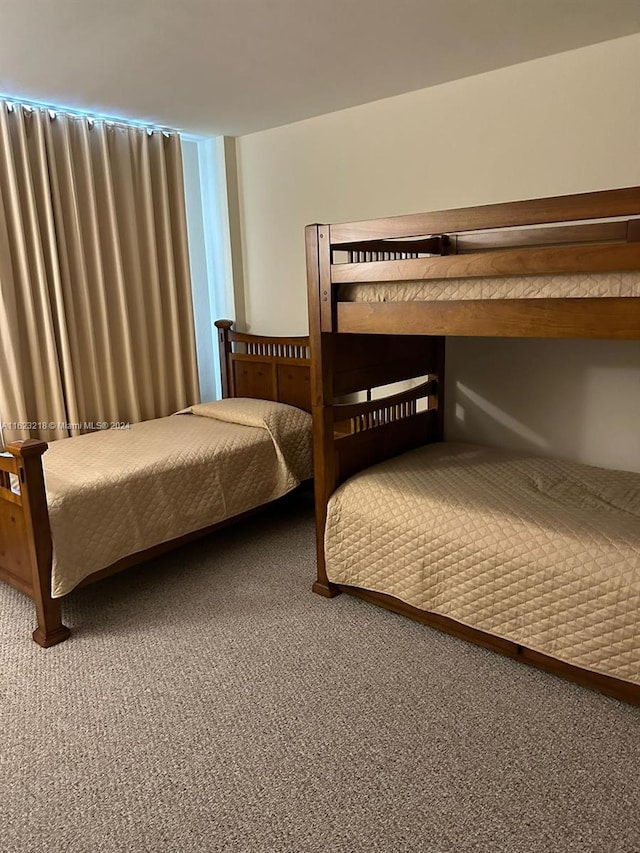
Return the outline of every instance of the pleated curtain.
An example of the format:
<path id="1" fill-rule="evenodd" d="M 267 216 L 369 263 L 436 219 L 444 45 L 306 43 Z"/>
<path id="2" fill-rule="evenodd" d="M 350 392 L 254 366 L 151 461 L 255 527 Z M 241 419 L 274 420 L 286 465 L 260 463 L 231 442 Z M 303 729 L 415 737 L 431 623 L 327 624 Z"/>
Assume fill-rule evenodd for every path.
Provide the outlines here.
<path id="1" fill-rule="evenodd" d="M 199 400 L 180 141 L 179 135 L 0 103 L 0 410 L 5 444 L 17 438 L 38 437 L 50 440 L 85 431 L 88 424 L 134 422 L 164 416 Z"/>

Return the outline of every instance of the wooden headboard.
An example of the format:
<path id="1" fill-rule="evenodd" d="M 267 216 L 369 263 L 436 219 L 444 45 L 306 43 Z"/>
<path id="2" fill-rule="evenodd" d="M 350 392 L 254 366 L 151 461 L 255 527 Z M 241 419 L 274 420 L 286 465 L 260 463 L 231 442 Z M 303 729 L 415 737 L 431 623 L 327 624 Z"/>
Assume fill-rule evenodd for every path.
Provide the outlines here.
<path id="1" fill-rule="evenodd" d="M 260 336 L 232 331 L 233 320 L 218 320 L 214 323 L 218 331 L 218 336 L 223 397 L 246 397 L 273 400 L 311 411 L 309 338 L 305 336 L 291 337 Z"/>

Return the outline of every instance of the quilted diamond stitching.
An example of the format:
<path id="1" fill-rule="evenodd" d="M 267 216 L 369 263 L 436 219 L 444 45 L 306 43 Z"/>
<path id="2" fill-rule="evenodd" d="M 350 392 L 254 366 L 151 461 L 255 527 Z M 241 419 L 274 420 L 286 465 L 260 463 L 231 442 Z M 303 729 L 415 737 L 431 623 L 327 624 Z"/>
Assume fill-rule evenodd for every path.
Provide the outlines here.
<path id="1" fill-rule="evenodd" d="M 640 683 L 640 474 L 604 470 L 567 461 L 537 458 L 490 448 L 450 443 L 421 448 L 356 475 L 333 495 L 329 505 L 325 541 L 329 580 L 385 592 L 422 609 L 434 611 L 566 661 Z"/>
<path id="2" fill-rule="evenodd" d="M 463 279 L 438 279 L 401 282 L 380 282 L 365 284 L 348 284 L 340 286 L 339 295 L 340 301 L 375 302 L 400 301 L 422 301 L 523 298 L 640 297 L 640 275 L 635 271 L 605 273 L 573 273 L 569 275 L 482 277 Z"/>
<path id="3" fill-rule="evenodd" d="M 85 577 L 123 557 L 242 512 L 283 495 L 312 473 L 309 414 L 291 409 L 272 430 L 279 443 L 277 448 L 267 428 L 251 427 L 188 414 L 135 424 L 127 431 L 107 431 L 53 442 L 43 458 L 54 552 L 52 595 L 65 595 Z"/>

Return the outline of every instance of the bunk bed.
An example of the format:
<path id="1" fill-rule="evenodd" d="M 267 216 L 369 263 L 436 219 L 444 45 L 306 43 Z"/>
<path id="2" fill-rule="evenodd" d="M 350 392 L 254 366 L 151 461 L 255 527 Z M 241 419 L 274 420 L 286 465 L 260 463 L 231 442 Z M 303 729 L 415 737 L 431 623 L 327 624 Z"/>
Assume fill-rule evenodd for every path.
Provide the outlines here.
<path id="1" fill-rule="evenodd" d="M 54 645 L 68 638 L 70 631 L 62 622 L 60 599 L 70 591 L 151 558 L 247 516 L 261 506 L 285 494 L 312 475 L 308 337 L 267 337 L 234 332 L 231 320 L 216 321 L 224 400 L 192 406 L 177 415 L 136 424 L 125 430 L 110 429 L 48 443 L 36 440 L 15 441 L 0 456 L 0 579 L 33 598 L 38 622 L 32 638 L 43 648 Z"/>
<path id="2" fill-rule="evenodd" d="M 615 190 L 306 228 L 316 504 L 317 576 L 313 591 L 328 598 L 344 591 L 632 703 L 640 705 L 640 474 L 608 471 L 576 463 L 446 442 L 443 427 L 446 336 L 593 338 L 640 341 L 640 187 Z"/>

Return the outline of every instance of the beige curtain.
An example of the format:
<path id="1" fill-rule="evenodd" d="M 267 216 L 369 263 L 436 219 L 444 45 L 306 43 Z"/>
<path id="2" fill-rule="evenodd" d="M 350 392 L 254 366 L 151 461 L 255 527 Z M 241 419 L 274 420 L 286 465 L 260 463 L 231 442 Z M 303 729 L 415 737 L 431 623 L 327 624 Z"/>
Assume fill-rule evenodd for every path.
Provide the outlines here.
<path id="1" fill-rule="evenodd" d="M 86 431 L 88 424 L 134 422 L 163 416 L 199 400 L 180 144 L 178 135 L 24 108 L 0 102 L 0 418 L 4 423 L 4 441 L 27 436 L 51 439 Z"/>

